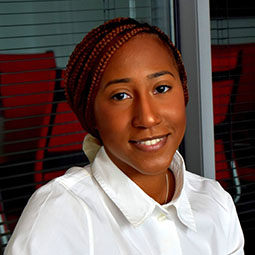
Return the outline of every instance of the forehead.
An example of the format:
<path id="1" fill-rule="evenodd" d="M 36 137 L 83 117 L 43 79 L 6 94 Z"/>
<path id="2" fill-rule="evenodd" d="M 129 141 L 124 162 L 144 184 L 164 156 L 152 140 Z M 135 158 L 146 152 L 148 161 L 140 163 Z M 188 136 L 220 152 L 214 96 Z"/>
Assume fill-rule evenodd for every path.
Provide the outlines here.
<path id="1" fill-rule="evenodd" d="M 114 53 L 109 62 L 104 72 L 102 82 L 109 73 L 117 76 L 121 76 L 127 73 L 134 73 L 139 70 L 140 73 L 144 71 L 144 72 L 168 70 L 170 69 L 178 72 L 177 66 L 170 48 L 156 35 L 148 34 L 140 34 L 132 38 L 123 45 Z"/>
<path id="2" fill-rule="evenodd" d="M 171 57 L 174 58 L 172 51 L 165 41 L 164 43 L 156 34 L 142 33 L 133 37 L 123 44 L 117 51 L 114 55 L 120 55 L 125 53 L 128 54 L 128 50 L 130 55 L 133 55 L 130 53 L 137 51 L 137 50 L 144 54 L 146 53 L 146 49 L 150 51 L 155 49 L 163 51 Z"/>

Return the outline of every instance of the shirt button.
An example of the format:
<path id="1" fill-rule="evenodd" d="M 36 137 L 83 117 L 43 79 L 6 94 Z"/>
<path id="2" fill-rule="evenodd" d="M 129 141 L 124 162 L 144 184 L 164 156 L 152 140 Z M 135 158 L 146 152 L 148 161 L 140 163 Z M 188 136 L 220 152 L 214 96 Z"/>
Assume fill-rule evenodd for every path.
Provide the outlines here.
<path id="1" fill-rule="evenodd" d="M 159 214 L 157 218 L 159 222 L 160 221 L 164 221 L 166 219 L 166 215 L 162 213 L 160 214 Z"/>

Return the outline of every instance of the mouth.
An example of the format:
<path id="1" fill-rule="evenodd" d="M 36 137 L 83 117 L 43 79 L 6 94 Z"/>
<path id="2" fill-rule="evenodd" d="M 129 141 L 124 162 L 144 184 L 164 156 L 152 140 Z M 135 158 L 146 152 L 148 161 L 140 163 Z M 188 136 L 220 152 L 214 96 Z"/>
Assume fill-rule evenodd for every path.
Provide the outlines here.
<path id="1" fill-rule="evenodd" d="M 145 151 L 156 151 L 163 147 L 165 144 L 167 140 L 167 137 L 171 134 L 166 134 L 166 135 L 154 137 L 141 139 L 139 140 L 130 140 L 130 143 L 134 145 L 134 146 L 140 150 Z"/>

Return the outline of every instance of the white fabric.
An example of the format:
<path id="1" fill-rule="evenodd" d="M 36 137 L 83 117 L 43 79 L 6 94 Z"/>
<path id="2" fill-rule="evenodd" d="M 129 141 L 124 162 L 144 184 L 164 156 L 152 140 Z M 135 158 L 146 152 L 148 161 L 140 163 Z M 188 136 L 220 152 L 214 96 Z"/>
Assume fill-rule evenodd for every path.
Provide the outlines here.
<path id="1" fill-rule="evenodd" d="M 172 254 L 177 255 L 181 254 L 188 255 L 211 255 L 243 254 L 243 236 L 232 199 L 229 194 L 224 191 L 216 181 L 206 179 L 185 171 L 184 161 L 177 151 L 170 167 L 175 176 L 177 186 L 172 202 L 162 206 L 153 200 L 115 166 L 101 147 L 92 165 L 88 165 L 84 168 L 76 167 L 70 168 L 65 175 L 54 180 L 41 188 L 32 196 L 21 217 L 14 233 L 11 238 L 5 251 L 5 255 L 79 255 L 90 254 L 117 255 L 121 254 L 134 255 L 159 255 Z"/>
<path id="2" fill-rule="evenodd" d="M 95 137 L 90 134 L 87 134 L 84 138 L 82 148 L 90 163 L 92 163 L 93 162 L 95 157 L 101 146 L 100 142 Z"/>

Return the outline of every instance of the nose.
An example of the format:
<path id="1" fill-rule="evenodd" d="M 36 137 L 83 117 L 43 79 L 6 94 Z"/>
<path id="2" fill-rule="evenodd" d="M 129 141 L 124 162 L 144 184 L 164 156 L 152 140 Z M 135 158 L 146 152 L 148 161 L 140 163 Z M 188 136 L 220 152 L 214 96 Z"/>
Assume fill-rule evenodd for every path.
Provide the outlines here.
<path id="1" fill-rule="evenodd" d="M 143 96 L 136 100 L 134 108 L 134 112 L 133 119 L 132 123 L 134 127 L 139 128 L 150 128 L 157 125 L 161 123 L 161 117 L 159 112 L 159 108 L 160 106 L 156 104 L 153 99 L 148 96 Z"/>

